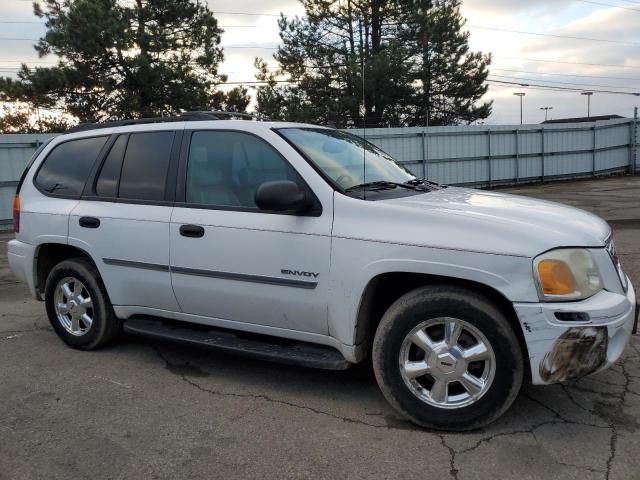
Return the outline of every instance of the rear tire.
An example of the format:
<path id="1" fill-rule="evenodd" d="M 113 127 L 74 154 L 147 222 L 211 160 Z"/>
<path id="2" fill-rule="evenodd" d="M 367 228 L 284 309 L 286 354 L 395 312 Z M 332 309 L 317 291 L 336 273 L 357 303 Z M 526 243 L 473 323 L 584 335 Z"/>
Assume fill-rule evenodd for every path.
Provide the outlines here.
<path id="1" fill-rule="evenodd" d="M 121 330 L 121 321 L 116 317 L 99 273 L 95 266 L 85 258 L 80 257 L 62 261 L 53 268 L 47 278 L 45 286 L 45 302 L 48 318 L 53 328 L 61 339 L 68 345 L 74 348 L 86 350 L 92 350 L 100 348 L 114 340 Z"/>
<path id="2" fill-rule="evenodd" d="M 393 407 L 409 420 L 421 426 L 434 429 L 456 431 L 472 430 L 487 425 L 502 415 L 510 406 L 518 395 L 523 379 L 523 355 L 517 338 L 508 320 L 501 311 L 485 298 L 469 290 L 454 286 L 427 286 L 409 292 L 396 301 L 385 313 L 378 327 L 373 344 L 372 358 L 376 379 L 385 397 Z"/>

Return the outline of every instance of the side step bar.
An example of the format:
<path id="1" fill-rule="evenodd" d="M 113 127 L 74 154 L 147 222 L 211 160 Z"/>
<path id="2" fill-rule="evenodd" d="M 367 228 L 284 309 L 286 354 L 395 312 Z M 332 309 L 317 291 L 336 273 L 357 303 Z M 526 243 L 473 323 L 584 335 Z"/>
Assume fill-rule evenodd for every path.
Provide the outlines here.
<path id="1" fill-rule="evenodd" d="M 351 364 L 345 359 L 339 351 L 330 347 L 302 342 L 291 341 L 274 337 L 254 334 L 200 325 L 195 325 L 184 322 L 172 322 L 145 316 L 134 316 L 124 322 L 123 329 L 126 333 L 163 341 L 170 341 L 200 347 L 218 350 L 235 354 L 240 354 L 263 360 L 292 365 L 331 370 L 343 370 L 349 368 Z"/>

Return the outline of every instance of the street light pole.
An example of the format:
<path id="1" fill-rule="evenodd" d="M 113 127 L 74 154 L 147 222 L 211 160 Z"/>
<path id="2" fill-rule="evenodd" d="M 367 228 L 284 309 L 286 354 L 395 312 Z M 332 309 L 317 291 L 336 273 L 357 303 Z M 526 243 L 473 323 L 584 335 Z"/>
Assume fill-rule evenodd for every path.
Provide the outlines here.
<path id="1" fill-rule="evenodd" d="M 587 97 L 588 113 L 587 118 L 590 119 L 590 99 L 593 94 L 593 92 L 589 91 L 585 92 L 583 92 L 580 94 Z"/>
<path id="2" fill-rule="evenodd" d="M 545 121 L 547 121 L 548 117 L 548 111 L 553 109 L 553 107 L 548 106 L 546 107 L 541 107 L 540 110 L 544 110 L 545 112 Z"/>
<path id="3" fill-rule="evenodd" d="M 527 94 L 523 92 L 515 92 L 514 95 L 520 97 L 520 123 L 522 126 L 523 122 L 523 97 Z"/>

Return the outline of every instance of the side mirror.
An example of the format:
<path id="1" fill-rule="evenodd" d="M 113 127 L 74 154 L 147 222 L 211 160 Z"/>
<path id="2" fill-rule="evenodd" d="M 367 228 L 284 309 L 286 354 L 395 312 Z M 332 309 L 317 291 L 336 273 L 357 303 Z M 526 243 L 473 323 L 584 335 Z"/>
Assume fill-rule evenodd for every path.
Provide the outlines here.
<path id="1" fill-rule="evenodd" d="M 255 194 L 255 203 L 261 210 L 276 211 L 284 211 L 291 210 L 297 213 L 303 213 L 311 209 L 313 205 L 313 199 L 293 181 L 272 181 L 263 183 L 259 186 Z"/>

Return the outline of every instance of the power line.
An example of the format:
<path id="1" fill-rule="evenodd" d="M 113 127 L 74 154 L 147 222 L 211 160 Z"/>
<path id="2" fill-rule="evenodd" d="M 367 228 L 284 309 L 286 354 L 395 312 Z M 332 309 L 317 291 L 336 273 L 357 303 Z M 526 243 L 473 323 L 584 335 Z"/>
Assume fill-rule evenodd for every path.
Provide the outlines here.
<path id="1" fill-rule="evenodd" d="M 233 45 L 229 46 L 221 45 L 221 48 L 226 49 L 256 49 L 277 50 L 279 47 L 265 47 L 257 46 Z M 0 37 L 0 41 L 39 41 L 40 39 L 25 38 L 11 37 Z"/>
<path id="2" fill-rule="evenodd" d="M 0 24 L 30 24 L 45 25 L 45 22 L 31 21 L 10 21 L 0 20 Z M 256 28 L 261 27 L 260 25 L 219 25 L 218 28 Z"/>
<path id="3" fill-rule="evenodd" d="M 493 58 L 509 59 L 514 60 L 526 61 L 531 62 L 550 63 L 554 63 L 576 65 L 593 66 L 608 67 L 625 68 L 640 69 L 640 65 L 630 65 L 608 64 L 599 63 L 577 62 L 566 61 L 556 60 L 536 59 L 517 57 L 492 55 Z"/>
<path id="4" fill-rule="evenodd" d="M 521 77 L 502 75 L 497 75 L 493 74 L 492 76 L 494 77 L 511 79 L 528 81 L 532 81 L 548 83 L 552 84 L 567 85 L 590 87 L 612 88 L 633 89 L 635 87 L 628 87 L 611 85 L 593 84 L 588 84 L 572 82 L 567 82 L 548 80 Z"/>
<path id="5" fill-rule="evenodd" d="M 280 14 L 260 13 L 239 12 L 219 11 L 212 10 L 213 14 L 227 15 L 231 15 L 252 16 L 263 16 L 276 17 L 280 17 Z"/>
<path id="6" fill-rule="evenodd" d="M 612 40 L 600 38 L 573 36 L 547 33 L 525 31 L 505 29 L 496 27 L 491 27 L 476 25 L 465 25 L 469 28 L 520 34 L 527 35 L 543 36 L 556 38 L 560 38 L 608 43 L 631 45 L 635 45 L 640 46 L 640 42 L 634 42 L 618 40 Z M 217 11 L 212 10 L 213 14 L 226 15 L 262 16 L 275 17 L 280 17 L 280 14 L 275 14 L 260 12 Z M 589 3 L 597 3 L 590 0 L 577 0 Z M 620 7 L 624 9 L 629 7 Z M 22 0 L 25 1 L 33 1 L 31 0 Z M 640 10 L 632 9 L 639 12 Z"/>
<path id="7" fill-rule="evenodd" d="M 602 6 L 617 8 L 631 11 L 640 12 L 640 9 L 611 4 L 607 3 L 605 3 L 589 0 L 576 0 L 576 1 L 595 5 Z"/>
<path id="8" fill-rule="evenodd" d="M 515 30 L 506 29 L 494 27 L 489 27 L 473 25 L 466 25 L 467 28 L 495 31 L 528 35 L 549 37 L 556 38 L 571 39 L 585 41 L 592 41 L 597 42 L 630 45 L 640 46 L 640 42 L 633 42 L 618 40 L 613 40 L 598 38 L 563 35 L 556 34 L 535 32 Z"/>
<path id="9" fill-rule="evenodd" d="M 17 63 L 21 64 L 26 63 L 32 63 L 41 64 L 56 65 L 57 63 L 58 62 L 53 62 L 35 61 L 29 60 L 25 61 L 17 60 L 0 60 L 0 63 Z"/>
<path id="10" fill-rule="evenodd" d="M 489 78 L 485 81 L 495 86 L 512 88 L 515 86 L 522 88 L 537 90 L 565 91 L 578 92 L 585 92 L 589 91 L 601 94 L 612 94 L 621 95 L 640 96 L 640 92 L 633 92 L 608 90 L 589 89 L 574 87 L 537 84 L 516 82 Z M 266 81 L 252 80 L 250 81 L 230 81 L 216 84 L 220 86 L 229 85 L 267 85 L 271 83 L 290 84 L 295 84 L 300 82 L 296 80 L 282 80 Z"/>
<path id="11" fill-rule="evenodd" d="M 496 71 L 511 72 L 528 74 L 557 76 L 586 78 L 605 79 L 623 80 L 630 81 L 640 81 L 640 78 L 623 77 L 603 76 L 588 75 L 578 74 L 566 74 L 562 73 L 542 72 L 526 71 L 511 69 L 494 68 L 490 68 L 491 71 Z"/>
<path id="12" fill-rule="evenodd" d="M 227 15 L 233 15 L 256 16 L 262 16 L 279 17 L 281 14 L 266 13 L 262 13 L 254 12 L 256 13 L 244 12 L 240 12 L 220 11 L 216 11 L 215 9 L 211 9 L 214 14 Z M 33 3 L 39 3 L 38 0 L 14 0 L 19 1 Z"/>
<path id="13" fill-rule="evenodd" d="M 598 63 L 576 62 L 557 60 L 539 59 L 505 56 L 499 56 L 493 55 L 492 58 L 515 60 L 539 63 L 550 63 L 574 65 L 585 66 L 611 67 L 616 68 L 623 68 L 640 69 L 640 65 L 630 65 L 608 64 Z M 57 62 L 49 62 L 30 60 L 26 61 L 14 60 L 0 60 L 0 63 L 28 63 L 49 64 L 53 65 Z M 619 77 L 589 76 L 595 78 L 605 78 L 625 80 L 638 80 L 637 78 Z M 495 70 L 520 72 L 521 73 L 542 74 L 542 72 L 535 72 L 516 70 L 493 68 Z M 309 66 L 306 68 L 330 68 L 340 66 L 339 64 L 334 64 L 336 65 Z M 543 73 L 549 75 L 578 76 L 578 75 L 573 75 L 554 73 Z M 579 75 L 582 76 L 587 77 L 587 75 Z"/>
<path id="14" fill-rule="evenodd" d="M 569 87 L 534 84 L 501 80 L 491 79 L 485 80 L 489 83 L 501 84 L 504 86 L 509 86 L 511 87 L 516 86 L 520 88 L 526 88 L 548 90 L 570 91 L 579 92 L 585 92 L 590 91 L 595 93 L 608 94 L 628 95 L 633 96 L 640 96 L 640 92 L 628 92 L 608 90 L 588 89 Z"/>

